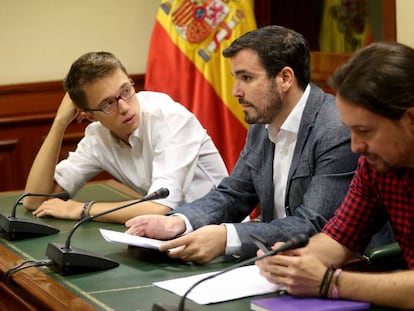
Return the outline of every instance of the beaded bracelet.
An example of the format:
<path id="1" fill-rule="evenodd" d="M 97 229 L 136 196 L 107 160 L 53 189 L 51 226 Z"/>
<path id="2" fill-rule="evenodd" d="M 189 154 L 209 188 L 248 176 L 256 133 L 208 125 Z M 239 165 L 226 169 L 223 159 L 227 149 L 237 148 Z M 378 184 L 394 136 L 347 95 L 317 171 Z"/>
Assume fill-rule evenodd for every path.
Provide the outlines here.
<path id="1" fill-rule="evenodd" d="M 334 278 L 335 277 L 333 286 L 332 291 L 332 298 L 334 299 L 338 299 L 339 297 L 339 284 L 338 286 L 339 281 L 339 277 L 342 271 L 341 269 L 336 269 L 334 274 Z"/>
<path id="2" fill-rule="evenodd" d="M 80 219 L 82 219 L 86 217 L 86 214 L 85 214 L 90 202 L 87 201 L 86 203 L 85 201 L 80 215 Z"/>

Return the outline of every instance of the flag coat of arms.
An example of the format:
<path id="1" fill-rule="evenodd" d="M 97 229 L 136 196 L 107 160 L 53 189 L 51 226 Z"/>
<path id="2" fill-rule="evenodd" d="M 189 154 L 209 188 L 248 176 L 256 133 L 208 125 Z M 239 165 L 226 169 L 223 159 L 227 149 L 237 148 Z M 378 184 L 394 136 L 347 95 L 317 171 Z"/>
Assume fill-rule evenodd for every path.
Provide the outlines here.
<path id="1" fill-rule="evenodd" d="M 207 130 L 220 152 L 229 171 L 231 171 L 245 142 L 248 125 L 244 122 L 244 114 L 236 98 L 231 95 L 234 79 L 231 74 L 230 60 L 222 56 L 222 51 L 235 39 L 243 34 L 256 28 L 255 20 L 251 0 L 198 0 L 163 0 L 160 5 L 153 30 L 147 64 L 145 83 L 145 90 L 164 92 L 193 112 Z"/>

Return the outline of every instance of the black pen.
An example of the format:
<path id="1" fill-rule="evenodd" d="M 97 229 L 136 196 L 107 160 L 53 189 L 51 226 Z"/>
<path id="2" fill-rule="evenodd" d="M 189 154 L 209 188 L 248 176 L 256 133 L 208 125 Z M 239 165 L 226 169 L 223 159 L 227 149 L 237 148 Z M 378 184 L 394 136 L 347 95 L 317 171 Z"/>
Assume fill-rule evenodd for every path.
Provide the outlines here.
<path id="1" fill-rule="evenodd" d="M 251 232 L 250 237 L 256 246 L 260 249 L 265 253 L 266 253 L 271 250 L 272 250 L 271 246 L 266 243 L 261 237 Z"/>

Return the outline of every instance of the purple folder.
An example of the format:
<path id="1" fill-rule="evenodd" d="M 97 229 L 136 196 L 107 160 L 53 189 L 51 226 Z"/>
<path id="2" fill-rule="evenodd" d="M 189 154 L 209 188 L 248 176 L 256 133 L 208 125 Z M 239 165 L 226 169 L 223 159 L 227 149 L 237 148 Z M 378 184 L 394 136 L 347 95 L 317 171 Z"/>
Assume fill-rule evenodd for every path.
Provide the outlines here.
<path id="1" fill-rule="evenodd" d="M 370 308 L 370 304 L 365 302 L 337 299 L 339 300 L 328 299 L 295 297 L 288 295 L 283 295 L 283 296 L 268 298 L 252 300 L 250 305 L 250 309 L 256 311 L 304 311 L 324 311 L 339 310 L 343 311 L 360 310 L 366 310 Z"/>

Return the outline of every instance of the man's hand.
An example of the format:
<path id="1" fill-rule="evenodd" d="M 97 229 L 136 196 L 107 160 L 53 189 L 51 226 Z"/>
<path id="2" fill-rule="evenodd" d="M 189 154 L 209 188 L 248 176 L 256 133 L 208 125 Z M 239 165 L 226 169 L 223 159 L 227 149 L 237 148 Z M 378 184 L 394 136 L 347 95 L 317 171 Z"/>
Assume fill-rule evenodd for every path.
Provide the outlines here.
<path id="1" fill-rule="evenodd" d="M 53 198 L 45 201 L 35 210 L 33 211 L 33 215 L 37 217 L 52 216 L 56 218 L 69 219 L 79 219 L 83 208 L 83 203 L 72 200 L 65 201 L 57 198 Z"/>
<path id="2" fill-rule="evenodd" d="M 260 268 L 260 274 L 270 282 L 287 286 L 287 290 L 290 294 L 308 296 L 318 296 L 321 282 L 324 274 L 327 268 L 323 263 L 306 248 L 300 248 L 269 257 L 256 261 L 256 265 Z M 265 254 L 260 250 L 257 253 L 258 256 Z M 283 245 L 278 243 L 276 243 L 273 248 Z"/>
<path id="3" fill-rule="evenodd" d="M 68 93 L 65 93 L 65 95 L 62 100 L 57 111 L 55 119 L 55 122 L 58 122 L 63 125 L 67 125 L 73 121 L 73 119 L 78 118 L 79 116 L 79 110 L 70 98 Z"/>
<path id="4" fill-rule="evenodd" d="M 129 234 L 142 236 L 156 239 L 165 240 L 175 238 L 176 236 L 185 232 L 186 228 L 184 220 L 178 216 L 150 215 L 144 215 L 142 216 L 138 216 L 128 220 L 125 224 L 129 229 L 125 232 Z"/>
<path id="5" fill-rule="evenodd" d="M 170 258 L 179 258 L 185 261 L 189 261 L 204 264 L 209 262 L 219 256 L 224 255 L 227 238 L 226 227 L 219 225 L 210 225 L 199 228 L 199 229 L 184 236 L 162 244 L 160 247 L 160 251 L 167 251 Z"/>

